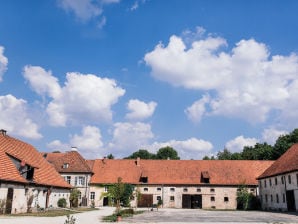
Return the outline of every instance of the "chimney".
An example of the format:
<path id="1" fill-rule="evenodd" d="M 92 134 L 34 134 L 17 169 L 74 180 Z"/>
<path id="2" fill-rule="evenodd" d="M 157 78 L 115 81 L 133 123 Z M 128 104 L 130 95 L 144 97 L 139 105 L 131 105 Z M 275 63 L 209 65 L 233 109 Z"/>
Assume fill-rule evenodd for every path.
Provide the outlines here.
<path id="1" fill-rule="evenodd" d="M 137 157 L 136 161 L 135 162 L 137 166 L 140 166 L 140 157 Z"/>
<path id="2" fill-rule="evenodd" d="M 3 129 L 1 129 L 0 132 L 1 135 L 6 136 L 7 131 Z"/>

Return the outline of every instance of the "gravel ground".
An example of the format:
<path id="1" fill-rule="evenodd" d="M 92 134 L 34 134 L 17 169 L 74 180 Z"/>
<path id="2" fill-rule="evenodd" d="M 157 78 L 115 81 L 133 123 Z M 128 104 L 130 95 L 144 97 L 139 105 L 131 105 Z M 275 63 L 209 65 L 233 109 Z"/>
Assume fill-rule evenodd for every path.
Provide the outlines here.
<path id="1" fill-rule="evenodd" d="M 0 216 L 0 224 L 64 224 L 65 220 L 66 220 L 66 216 L 52 217 L 46 217 L 20 216 L 14 217 Z M 111 215 L 114 212 L 115 208 L 111 207 L 104 207 L 99 210 L 84 212 L 75 214 L 71 214 L 76 218 L 76 224 L 97 224 L 102 222 L 101 220 L 103 216 Z"/>

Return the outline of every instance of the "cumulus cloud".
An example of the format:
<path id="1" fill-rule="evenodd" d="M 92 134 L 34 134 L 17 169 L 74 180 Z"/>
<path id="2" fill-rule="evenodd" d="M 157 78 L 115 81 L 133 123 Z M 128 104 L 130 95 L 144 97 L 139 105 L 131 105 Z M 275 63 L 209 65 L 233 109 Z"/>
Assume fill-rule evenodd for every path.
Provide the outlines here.
<path id="1" fill-rule="evenodd" d="M 0 96 L 0 127 L 14 134 L 28 138 L 34 139 L 38 139 L 42 137 L 38 130 L 38 125 L 32 121 L 29 115 L 27 102 L 22 99 L 18 99 L 11 95 L 6 95 L 4 96 Z"/>
<path id="2" fill-rule="evenodd" d="M 157 103 L 152 101 L 148 103 L 146 103 L 142 101 L 135 99 L 133 99 L 129 101 L 127 105 L 127 108 L 130 112 L 126 114 L 126 118 L 132 120 L 142 120 L 152 116 L 154 112 L 157 105 Z"/>
<path id="3" fill-rule="evenodd" d="M 79 135 L 75 134 L 75 135 L 71 137 L 70 141 L 71 145 L 77 147 L 78 151 L 84 155 L 84 158 L 98 158 L 102 156 L 102 149 L 103 145 L 101 133 L 99 128 L 92 126 L 87 126 L 83 127 L 81 135 Z"/>
<path id="4" fill-rule="evenodd" d="M 204 95 L 201 99 L 196 101 L 189 107 L 185 110 L 185 112 L 188 118 L 194 122 L 196 123 L 200 122 L 203 116 L 205 115 L 206 111 L 205 105 L 208 103 L 209 103 L 210 99 L 209 95 Z"/>
<path id="5" fill-rule="evenodd" d="M 293 112 L 298 110 L 298 102 L 296 98 L 298 91 L 298 57 L 294 53 L 286 56 L 280 55 L 270 55 L 269 47 L 263 43 L 258 42 L 254 39 L 240 40 L 231 50 L 227 50 L 227 41 L 223 38 L 210 35 L 203 35 L 204 30 L 198 29 L 199 34 L 191 36 L 199 39 L 193 40 L 189 46 L 186 42 L 185 37 L 187 33 L 181 37 L 175 35 L 171 36 L 168 45 L 164 46 L 161 42 L 152 51 L 147 53 L 144 57 L 144 61 L 151 69 L 151 75 L 155 78 L 162 81 L 167 82 L 174 86 L 181 86 L 188 89 L 193 89 L 201 91 L 205 91 L 205 95 L 210 93 L 210 98 L 205 104 L 206 98 L 202 98 L 187 109 L 187 114 L 194 120 L 199 120 L 204 115 L 221 115 L 231 117 L 238 117 L 253 123 L 264 122 L 268 119 L 269 115 L 273 112 L 280 121 L 293 122 L 296 127 L 298 123 Z"/>
<path id="6" fill-rule="evenodd" d="M 244 146 L 253 146 L 259 141 L 255 138 L 246 138 L 242 135 L 237 137 L 236 138 L 231 140 L 227 142 L 225 147 L 230 151 L 233 152 L 238 152 L 242 151 Z"/>
<path id="7" fill-rule="evenodd" d="M 152 144 L 147 146 L 147 148 L 151 151 L 155 153 L 160 148 L 168 146 L 174 148 L 178 153 L 181 159 L 202 159 L 202 157 L 210 153 L 213 148 L 213 146 L 211 142 L 200 139 L 194 138 L 188 138 L 190 139 L 180 141 L 176 140 L 172 140 L 165 142 L 155 142 Z"/>
<path id="8" fill-rule="evenodd" d="M 26 65 L 23 70 L 23 74 L 25 78 L 29 83 L 31 87 L 37 94 L 42 95 L 48 95 L 53 98 L 57 97 L 60 95 L 61 89 L 59 85 L 58 80 L 57 78 L 53 76 L 51 71 L 47 71 L 41 67 L 37 66 L 36 66 Z"/>
<path id="9" fill-rule="evenodd" d="M 285 135 L 289 133 L 288 132 L 284 130 L 280 130 L 273 128 L 267 128 L 269 129 L 264 129 L 263 133 L 262 134 L 262 139 L 263 141 L 268 143 L 269 144 L 274 145 L 276 141 L 281 135 Z"/>
<path id="10" fill-rule="evenodd" d="M 111 121 L 112 115 L 111 106 L 117 102 L 119 97 L 124 96 L 125 90 L 117 86 L 115 80 L 106 78 L 102 78 L 92 74 L 84 74 L 73 72 L 68 74 L 67 72 L 65 84 L 62 88 L 59 85 L 56 78 L 49 72 L 44 71 L 42 68 L 26 66 L 24 70 L 24 76 L 28 81 L 34 91 L 41 95 L 46 94 L 52 98 L 47 107 L 47 112 L 49 116 L 49 121 L 52 126 L 64 126 L 68 123 L 75 124 L 84 124 L 85 122 L 94 123 L 98 123 L 102 121 L 107 122 Z"/>
<path id="11" fill-rule="evenodd" d="M 152 125 L 140 122 L 133 123 L 126 122 L 122 123 L 116 123 L 114 124 L 114 128 L 112 133 L 113 137 L 111 142 L 109 144 L 109 149 L 113 152 L 115 152 L 120 155 L 125 156 L 130 155 L 131 153 L 143 148 L 149 144 L 149 142 L 154 136 L 151 130 L 151 126 Z"/>
<path id="12" fill-rule="evenodd" d="M 7 69 L 8 61 L 7 57 L 4 56 L 4 47 L 0 46 L 0 83 L 2 80 L 3 75 Z"/>

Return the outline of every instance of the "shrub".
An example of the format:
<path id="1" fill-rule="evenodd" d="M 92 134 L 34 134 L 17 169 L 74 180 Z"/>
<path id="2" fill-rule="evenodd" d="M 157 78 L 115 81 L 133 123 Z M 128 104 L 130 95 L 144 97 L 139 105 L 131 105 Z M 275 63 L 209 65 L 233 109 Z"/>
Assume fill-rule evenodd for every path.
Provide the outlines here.
<path id="1" fill-rule="evenodd" d="M 0 199 L 0 214 L 4 214 L 5 210 L 6 200 L 4 199 Z"/>
<path id="2" fill-rule="evenodd" d="M 67 204 L 66 199 L 64 198 L 60 198 L 57 203 L 58 207 L 65 208 Z"/>

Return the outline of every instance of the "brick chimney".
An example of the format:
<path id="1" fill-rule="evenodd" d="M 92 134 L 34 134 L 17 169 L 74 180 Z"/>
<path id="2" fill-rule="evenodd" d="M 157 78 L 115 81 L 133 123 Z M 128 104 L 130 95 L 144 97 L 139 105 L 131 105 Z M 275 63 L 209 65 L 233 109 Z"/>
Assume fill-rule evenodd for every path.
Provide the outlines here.
<path id="1" fill-rule="evenodd" d="M 0 132 L 1 135 L 6 136 L 7 131 L 3 129 L 1 129 Z"/>

